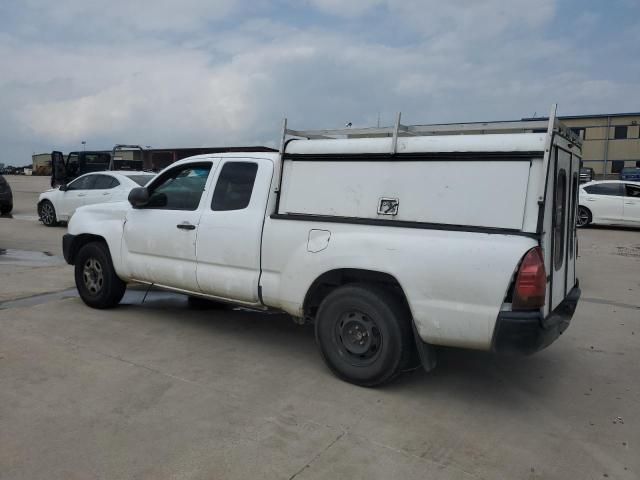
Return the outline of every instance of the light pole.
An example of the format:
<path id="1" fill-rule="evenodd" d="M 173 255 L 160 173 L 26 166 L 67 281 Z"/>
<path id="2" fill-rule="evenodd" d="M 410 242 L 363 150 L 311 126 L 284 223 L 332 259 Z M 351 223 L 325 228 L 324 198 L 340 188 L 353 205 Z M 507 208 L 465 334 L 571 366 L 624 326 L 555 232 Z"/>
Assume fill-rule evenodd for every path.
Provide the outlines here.
<path id="1" fill-rule="evenodd" d="M 83 147 L 83 152 L 85 151 L 86 143 L 86 141 L 82 141 L 81 143 Z"/>

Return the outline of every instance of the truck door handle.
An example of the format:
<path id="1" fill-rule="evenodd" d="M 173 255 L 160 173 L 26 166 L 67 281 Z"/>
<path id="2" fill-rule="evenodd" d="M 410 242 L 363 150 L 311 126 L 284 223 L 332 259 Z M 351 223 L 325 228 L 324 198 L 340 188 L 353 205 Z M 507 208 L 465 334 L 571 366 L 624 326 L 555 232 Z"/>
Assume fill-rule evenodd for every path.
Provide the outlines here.
<path id="1" fill-rule="evenodd" d="M 77 197 L 84 197 L 88 195 L 85 193 L 81 193 L 77 195 L 79 196 Z"/>
<path id="2" fill-rule="evenodd" d="M 110 195 L 110 192 L 105 192 L 101 195 L 107 196 L 105 195 Z"/>
<path id="3" fill-rule="evenodd" d="M 625 202 L 625 205 L 633 205 L 636 203 L 632 202 Z"/>
<path id="4" fill-rule="evenodd" d="M 197 226 L 187 223 L 184 223 L 176 225 L 178 229 L 190 230 L 194 230 L 196 227 Z"/>

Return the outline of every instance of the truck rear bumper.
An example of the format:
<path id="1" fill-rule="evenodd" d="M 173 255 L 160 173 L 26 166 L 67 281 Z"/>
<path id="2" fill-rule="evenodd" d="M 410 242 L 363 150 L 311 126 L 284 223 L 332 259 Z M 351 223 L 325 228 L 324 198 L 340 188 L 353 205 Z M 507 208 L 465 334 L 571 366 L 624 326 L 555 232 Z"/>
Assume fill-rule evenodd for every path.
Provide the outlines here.
<path id="1" fill-rule="evenodd" d="M 541 312 L 528 312 L 508 311 L 500 312 L 496 324 L 492 345 L 493 350 L 500 353 L 508 353 L 531 354 L 545 348 L 556 340 L 568 327 L 574 313 L 581 294 L 578 282 L 567 296 L 545 319 Z"/>

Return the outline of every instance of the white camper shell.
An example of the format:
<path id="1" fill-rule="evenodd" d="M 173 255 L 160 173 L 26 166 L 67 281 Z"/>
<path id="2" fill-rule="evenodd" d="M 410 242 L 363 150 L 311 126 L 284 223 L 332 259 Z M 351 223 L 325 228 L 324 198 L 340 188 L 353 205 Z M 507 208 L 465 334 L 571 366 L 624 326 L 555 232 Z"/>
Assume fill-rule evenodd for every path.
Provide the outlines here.
<path id="1" fill-rule="evenodd" d="M 325 362 L 339 377 L 361 385 L 376 385 L 390 380 L 410 364 L 416 350 L 425 368 L 434 368 L 436 345 L 530 354 L 550 344 L 567 328 L 580 294 L 575 269 L 577 250 L 575 226 L 581 152 L 580 140 L 556 120 L 555 107 L 547 121 L 405 126 L 398 120 L 393 128 L 300 131 L 283 128 L 281 153 L 226 153 L 196 156 L 171 165 L 146 187 L 132 191 L 129 204 L 85 207 L 77 211 L 62 242 L 66 259 L 76 266 L 76 282 L 84 302 L 99 309 L 116 305 L 129 281 L 141 282 L 204 298 L 256 308 L 284 311 L 297 318 L 315 322 L 318 343 Z M 103 290 L 98 289 L 90 267 L 98 261 L 109 278 Z"/>

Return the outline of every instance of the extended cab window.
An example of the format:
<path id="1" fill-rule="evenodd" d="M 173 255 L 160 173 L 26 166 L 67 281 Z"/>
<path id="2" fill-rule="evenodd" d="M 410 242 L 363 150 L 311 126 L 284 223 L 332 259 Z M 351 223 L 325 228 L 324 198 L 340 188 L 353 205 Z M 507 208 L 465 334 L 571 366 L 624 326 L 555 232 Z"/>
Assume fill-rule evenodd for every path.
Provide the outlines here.
<path id="1" fill-rule="evenodd" d="M 203 163 L 201 164 L 190 164 L 177 167 L 163 174 L 149 189 L 150 196 L 146 208 L 174 210 L 197 210 L 211 167 L 211 163 Z"/>
<path id="2" fill-rule="evenodd" d="M 589 186 L 584 188 L 585 191 L 590 194 L 598 195 L 619 196 L 623 195 L 622 191 L 621 184 L 615 183 L 603 183 Z"/>
<path id="3" fill-rule="evenodd" d="M 223 167 L 221 171 L 215 188 L 211 208 L 215 211 L 227 211 L 244 209 L 249 205 L 258 167 L 257 163 L 247 162 L 227 162 Z"/>

